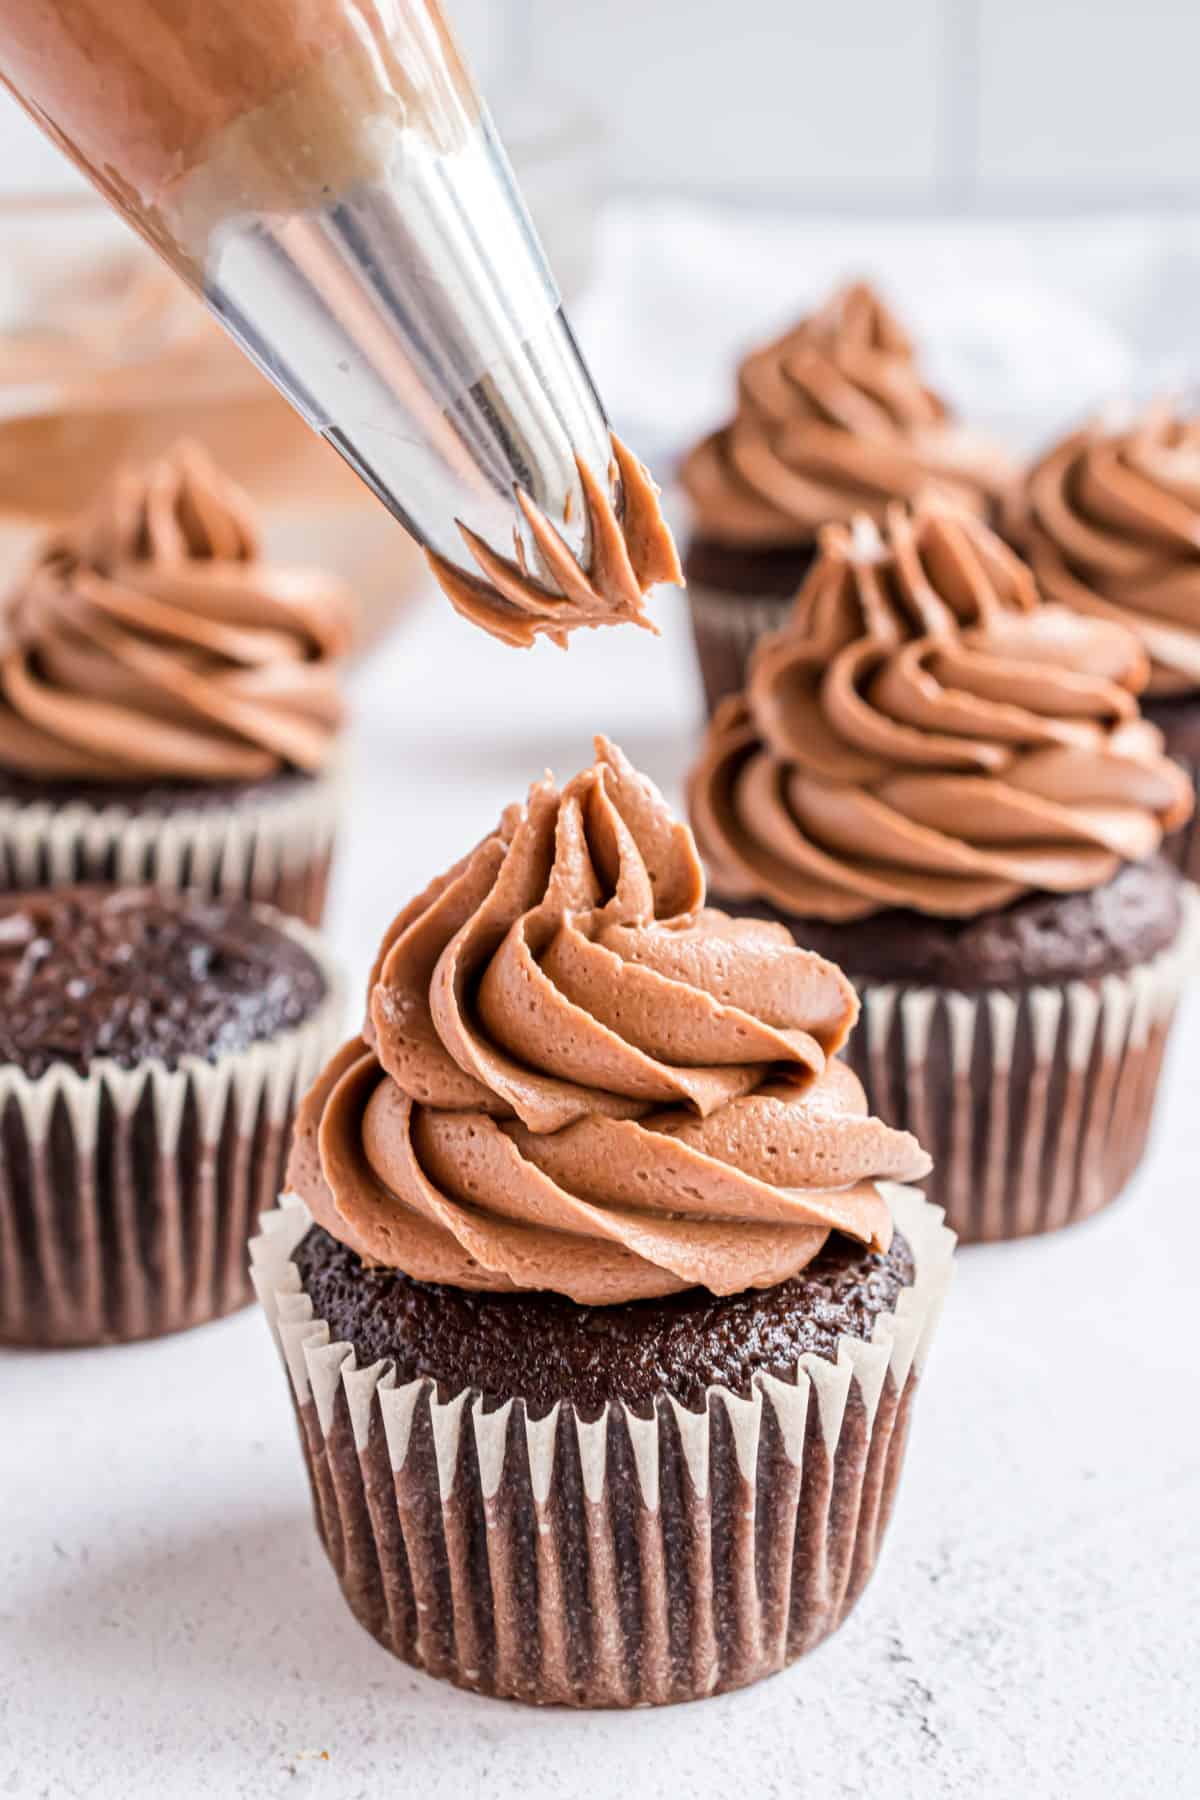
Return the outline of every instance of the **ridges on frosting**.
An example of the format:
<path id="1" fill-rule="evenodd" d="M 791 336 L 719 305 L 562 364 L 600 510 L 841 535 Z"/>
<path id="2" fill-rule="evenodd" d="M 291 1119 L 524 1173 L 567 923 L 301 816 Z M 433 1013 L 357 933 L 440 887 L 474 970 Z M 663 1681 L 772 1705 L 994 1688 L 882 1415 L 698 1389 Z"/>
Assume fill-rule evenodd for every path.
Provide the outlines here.
<path id="1" fill-rule="evenodd" d="M 1192 809 L 1187 778 L 1163 755 L 1161 734 L 1140 715 L 1136 697 L 1147 676 L 1146 659 L 1136 639 L 1118 624 L 1041 603 L 1029 571 L 979 520 L 932 503 L 913 515 L 894 507 L 882 535 L 865 519 L 852 530 L 831 526 L 787 626 L 757 647 L 745 692 L 721 703 L 690 781 L 691 816 L 717 892 L 731 899 L 761 899 L 793 915 L 845 921 L 894 907 L 947 916 L 977 915 L 1032 891 L 1079 892 L 1107 882 L 1122 864 L 1148 857 Z"/>
<path id="2" fill-rule="evenodd" d="M 1033 466 L 1020 499 L 1014 529 L 1048 597 L 1092 616 L 1117 620 L 1137 633 L 1151 661 L 1149 692 L 1158 696 L 1200 690 L 1200 420 L 1188 419 L 1165 405 L 1151 409 L 1130 425 L 1114 430 L 1099 420 L 1066 437 Z"/>
<path id="3" fill-rule="evenodd" d="M 342 717 L 336 663 L 347 647 L 351 622 L 349 597 L 332 575 L 276 566 L 260 558 L 254 516 L 242 495 L 197 447 L 184 445 L 145 470 L 121 472 L 85 518 L 50 542 L 8 601 L 0 666 L 0 767 L 34 778 L 113 782 L 155 779 L 254 781 L 290 769 L 316 774 L 328 761 Z"/>
<path id="4" fill-rule="evenodd" d="M 564 647 L 570 630 L 629 622 L 655 630 L 642 605 L 645 594 L 658 583 L 680 584 L 682 574 L 674 541 L 658 505 L 658 491 L 647 470 L 613 434 L 613 457 L 604 486 L 581 458 L 576 461 L 588 514 L 589 554 L 586 568 L 573 554 L 551 521 L 519 487 L 513 496 L 535 545 L 542 569 L 531 569 L 523 538 L 515 531 L 515 556 L 504 557 L 462 522 L 458 527 L 479 573 L 465 570 L 432 551 L 426 557 L 444 593 L 464 617 L 510 645 L 527 648 L 541 634 Z"/>
<path id="5" fill-rule="evenodd" d="M 953 424 L 944 403 L 922 380 L 910 338 L 877 294 L 864 282 L 847 285 L 779 339 L 753 352 L 739 367 L 736 414 L 729 423 L 697 444 L 681 469 L 699 535 L 732 545 L 761 549 L 813 544 L 822 525 L 864 513 L 880 522 L 889 502 L 913 499 L 932 488 L 983 514 L 1006 490 L 1013 472 L 1001 451 Z"/>
<path id="6" fill-rule="evenodd" d="M 320 1223 L 368 1261 L 398 1268 L 418 1279 L 486 1290 L 552 1289 L 585 1304 L 618 1303 L 703 1285 L 720 1294 L 774 1284 L 801 1270 L 835 1229 L 880 1250 L 890 1242 L 891 1218 L 876 1181 L 921 1177 L 929 1163 L 912 1137 L 868 1117 L 859 1082 L 835 1057 L 858 1012 L 852 987 L 836 967 L 795 946 L 786 930 L 705 910 L 703 878 L 691 835 L 615 748 L 598 739 L 596 764 L 560 789 L 547 777 L 461 862 L 433 883 L 394 920 L 372 974 L 364 1035 L 342 1047 L 303 1104 L 288 1178 Z"/>

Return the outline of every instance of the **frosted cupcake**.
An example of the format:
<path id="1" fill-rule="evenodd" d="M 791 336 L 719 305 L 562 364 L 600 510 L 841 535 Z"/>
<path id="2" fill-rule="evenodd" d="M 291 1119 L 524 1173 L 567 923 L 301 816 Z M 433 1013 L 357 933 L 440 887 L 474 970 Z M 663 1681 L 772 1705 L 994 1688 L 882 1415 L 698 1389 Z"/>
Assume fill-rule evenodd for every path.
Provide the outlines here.
<path id="1" fill-rule="evenodd" d="M 743 686 L 749 654 L 760 635 L 779 626 L 816 553 L 821 527 L 862 513 L 881 523 L 887 505 L 934 488 L 980 515 L 990 516 L 1013 474 L 1001 451 L 955 425 L 945 402 L 924 383 L 909 335 L 877 294 L 863 282 L 843 288 L 781 338 L 751 353 L 738 370 L 736 411 L 731 421 L 691 450 L 680 473 L 693 516 L 684 564 L 698 653 L 710 712 L 722 696 Z"/>
<path id="2" fill-rule="evenodd" d="M 289 1367 L 323 1540 L 356 1617 L 396 1655 L 475 1691 L 545 1703 L 631 1705 L 698 1698 L 772 1673 L 819 1641 L 845 1616 L 872 1570 L 899 1474 L 910 1406 L 949 1270 L 951 1235 L 908 1182 L 929 1167 L 916 1139 L 868 1117 L 858 1081 L 836 1057 L 858 1010 L 851 986 L 831 964 L 794 946 L 784 929 L 708 912 L 692 837 L 617 751 L 600 741 L 596 764 L 560 790 L 548 779 L 393 922 L 372 977 L 364 1031 L 328 1065 L 303 1106 L 289 1178 L 295 1192 L 253 1247 L 257 1283 Z"/>
<path id="3" fill-rule="evenodd" d="M 121 474 L 79 525 L 51 542 L 8 600 L 0 668 L 0 890 L 28 889 L 95 880 L 177 887 L 263 901 L 315 923 L 322 914 L 338 805 L 338 742 L 342 719 L 337 663 L 350 638 L 349 596 L 327 573 L 273 566 L 260 558 L 253 516 L 243 497 L 197 449 L 185 446 L 145 471 Z"/>
<path id="4" fill-rule="evenodd" d="M 1136 634 L 1149 659 L 1150 671 L 1141 709 L 1162 730 L 1168 751 L 1200 784 L 1200 422 L 1160 406 L 1121 430 L 1096 422 L 1055 445 L 1030 471 L 1014 511 L 1013 536 L 1029 559 L 1046 596 L 1090 616 L 1117 620 Z M 1193 881 L 1200 881 L 1200 835 L 1194 822 L 1169 838 L 1166 851 Z"/>
<path id="5" fill-rule="evenodd" d="M 911 518 L 897 509 L 885 527 L 831 528 L 787 626 L 758 646 L 746 691 L 719 708 L 689 786 L 692 817 L 718 900 L 734 911 L 784 920 L 800 941 L 837 960 L 857 982 L 865 1017 L 849 1054 L 877 1113 L 917 1131 L 935 1159 L 928 1190 L 964 1239 L 993 1239 L 1045 1231 L 1088 1215 L 1121 1192 L 1144 1150 L 1157 1079 L 1190 941 L 1188 890 L 1158 850 L 1191 811 L 1191 791 L 1136 702 L 1148 668 L 1138 640 L 1120 625 L 1040 603 L 1030 572 L 983 524 L 932 506 Z"/>

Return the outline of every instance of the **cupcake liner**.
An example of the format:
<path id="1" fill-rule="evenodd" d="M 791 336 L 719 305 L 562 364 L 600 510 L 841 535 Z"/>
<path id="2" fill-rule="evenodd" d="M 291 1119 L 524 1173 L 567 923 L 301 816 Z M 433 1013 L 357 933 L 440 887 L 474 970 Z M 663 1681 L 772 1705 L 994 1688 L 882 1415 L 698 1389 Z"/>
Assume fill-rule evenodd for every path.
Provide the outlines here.
<path id="1" fill-rule="evenodd" d="M 868 1342 L 843 1335 L 834 1362 L 806 1354 L 791 1381 L 758 1374 L 749 1398 L 710 1386 L 703 1410 L 691 1411 L 664 1394 L 645 1418 L 615 1401 L 590 1420 L 566 1402 L 534 1420 L 519 1397 L 491 1405 L 474 1388 L 443 1397 L 429 1378 L 398 1385 L 387 1361 L 359 1369 L 352 1345 L 335 1341 L 302 1289 L 292 1255 L 311 1219 L 297 1198 L 286 1195 L 250 1248 L 254 1280 L 290 1377 L 320 1534 L 352 1612 L 383 1645 L 405 1661 L 477 1692 L 527 1701 L 593 1707 L 670 1703 L 735 1688 L 775 1672 L 825 1637 L 846 1616 L 874 1567 L 899 1476 L 914 1390 L 950 1276 L 953 1239 L 936 1209 L 914 1190 L 887 1185 L 896 1220 L 915 1253 L 917 1277 Z"/>
<path id="2" fill-rule="evenodd" d="M 693 632 L 709 714 L 713 714 L 720 699 L 745 687 L 751 652 L 761 637 L 782 627 L 793 609 L 794 596 L 750 596 L 726 592 L 689 580 L 687 590 Z"/>
<path id="3" fill-rule="evenodd" d="M 320 924 L 343 788 L 341 772 L 334 769 L 274 798 L 245 797 L 228 806 L 139 813 L 126 807 L 0 800 L 0 891 L 22 891 L 96 881 L 194 890 L 216 897 L 246 897 L 314 925 Z"/>
<path id="4" fill-rule="evenodd" d="M 994 1241 L 1049 1232 L 1091 1216 L 1119 1195 L 1141 1160 L 1149 1133 L 1160 1068 L 1178 997 L 1195 953 L 1200 901 L 1187 891 L 1184 928 L 1168 950 L 1126 973 L 1015 992 L 998 989 L 978 993 L 858 982 L 863 1014 L 844 1054 L 863 1082 L 871 1110 L 891 1123 L 915 1132 L 934 1160 L 924 1187 L 962 1242 Z"/>
<path id="5" fill-rule="evenodd" d="M 340 986 L 328 957 L 309 930 L 280 915 L 272 921 L 300 940 L 319 963 L 328 989 L 316 1011 L 297 1028 L 211 1062 L 190 1056 L 174 1069 L 151 1059 L 131 1070 L 101 1059 L 84 1074 L 59 1064 L 34 1080 L 12 1066 L 0 1068 L 0 1342 L 45 1347 L 124 1342 L 180 1330 L 235 1310 L 253 1299 L 246 1243 L 263 1206 L 273 1204 L 282 1180 L 295 1107 L 337 1040 L 341 1009 Z"/>

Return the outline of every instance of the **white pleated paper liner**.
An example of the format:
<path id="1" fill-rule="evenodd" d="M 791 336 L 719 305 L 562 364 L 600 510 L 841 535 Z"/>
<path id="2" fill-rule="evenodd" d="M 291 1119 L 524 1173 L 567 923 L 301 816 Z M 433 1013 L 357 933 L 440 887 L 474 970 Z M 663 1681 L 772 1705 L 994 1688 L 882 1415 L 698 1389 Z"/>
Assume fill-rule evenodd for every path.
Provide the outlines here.
<path id="1" fill-rule="evenodd" d="M 645 1418 L 614 1402 L 590 1423 L 565 1403 L 535 1421 L 518 1398 L 486 1406 L 476 1389 L 441 1398 L 430 1379 L 398 1385 L 390 1362 L 359 1369 L 352 1345 L 334 1342 L 303 1290 L 292 1254 L 311 1222 L 304 1204 L 287 1195 L 251 1245 L 254 1281 L 290 1376 L 320 1534 L 353 1614 L 388 1650 L 411 1664 L 477 1692 L 540 1703 L 619 1707 L 684 1701 L 747 1684 L 780 1669 L 823 1639 L 848 1614 L 874 1567 L 900 1472 L 913 1396 L 951 1273 L 953 1239 L 937 1210 L 912 1188 L 885 1188 L 915 1258 L 917 1277 L 867 1341 L 841 1336 L 836 1361 L 806 1354 L 790 1381 L 756 1375 L 749 1399 L 711 1386 L 703 1410 L 691 1411 L 664 1395 Z"/>
<path id="2" fill-rule="evenodd" d="M 131 1070 L 103 1058 L 82 1074 L 62 1063 L 33 1080 L 13 1066 L 0 1067 L 0 1341 L 31 1346 L 77 1346 L 129 1341 L 184 1329 L 237 1309 L 252 1300 L 247 1244 L 264 1206 L 273 1205 L 283 1177 L 296 1105 L 339 1039 L 342 1005 L 339 978 L 319 939 L 301 923 L 270 912 L 271 923 L 295 937 L 319 964 L 326 983 L 325 997 L 302 1025 L 212 1061 L 190 1056 L 174 1069 L 152 1059 Z"/>
<path id="3" fill-rule="evenodd" d="M 120 805 L 55 804 L 0 799 L 0 891 L 25 891 L 91 882 L 195 890 L 213 897 L 239 897 L 269 905 L 314 926 L 320 924 L 344 786 L 342 771 L 339 767 L 299 781 L 276 794 L 244 795 L 234 804 L 140 812 Z"/>
<path id="4" fill-rule="evenodd" d="M 687 589 L 692 627 L 709 715 L 713 713 L 720 699 L 745 687 L 751 654 L 759 639 L 783 626 L 791 612 L 795 597 L 753 596 L 729 593 L 689 579 Z"/>
<path id="5" fill-rule="evenodd" d="M 1161 1067 L 1179 996 L 1196 960 L 1198 897 L 1186 890 L 1184 926 L 1173 945 L 1129 972 L 1018 991 L 1000 989 L 971 992 L 857 981 L 863 1012 L 844 1054 L 863 1081 L 871 1110 L 887 1122 L 913 1131 L 934 1160 L 923 1188 L 962 1242 L 996 1241 L 1052 1231 L 1093 1215 L 1121 1193 L 1144 1155 Z"/>

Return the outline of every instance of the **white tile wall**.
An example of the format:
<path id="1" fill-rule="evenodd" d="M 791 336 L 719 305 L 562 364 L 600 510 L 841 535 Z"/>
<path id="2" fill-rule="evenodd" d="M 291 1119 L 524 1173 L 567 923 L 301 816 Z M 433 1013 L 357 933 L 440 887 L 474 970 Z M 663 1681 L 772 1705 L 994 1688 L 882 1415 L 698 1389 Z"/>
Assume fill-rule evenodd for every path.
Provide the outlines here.
<path id="1" fill-rule="evenodd" d="M 621 182 L 693 191 L 824 199 L 868 188 L 884 196 L 921 196 L 937 178 L 941 0 L 840 0 L 836 5 L 784 0 L 533 0 L 538 78 L 577 95 L 601 111 L 610 129 L 613 172 Z"/>
<path id="2" fill-rule="evenodd" d="M 537 93 L 540 106 L 584 107 L 597 115 L 608 137 L 610 170 L 620 185 L 840 209 L 1045 208 L 1200 205 L 1200 0 L 821 0 L 444 0 L 502 120 L 513 113 L 513 83 Z M 0 93 L 0 190 L 62 187 L 73 178 L 12 103 Z"/>
<path id="3" fill-rule="evenodd" d="M 985 195 L 1019 186 L 1107 194 L 1117 201 L 1156 193 L 1169 200 L 1200 201 L 1200 106 L 1196 105 L 1200 57 L 1200 9 L 1195 0 L 1051 0 L 1043 6 L 1009 0 L 978 0 L 978 182 Z"/>

